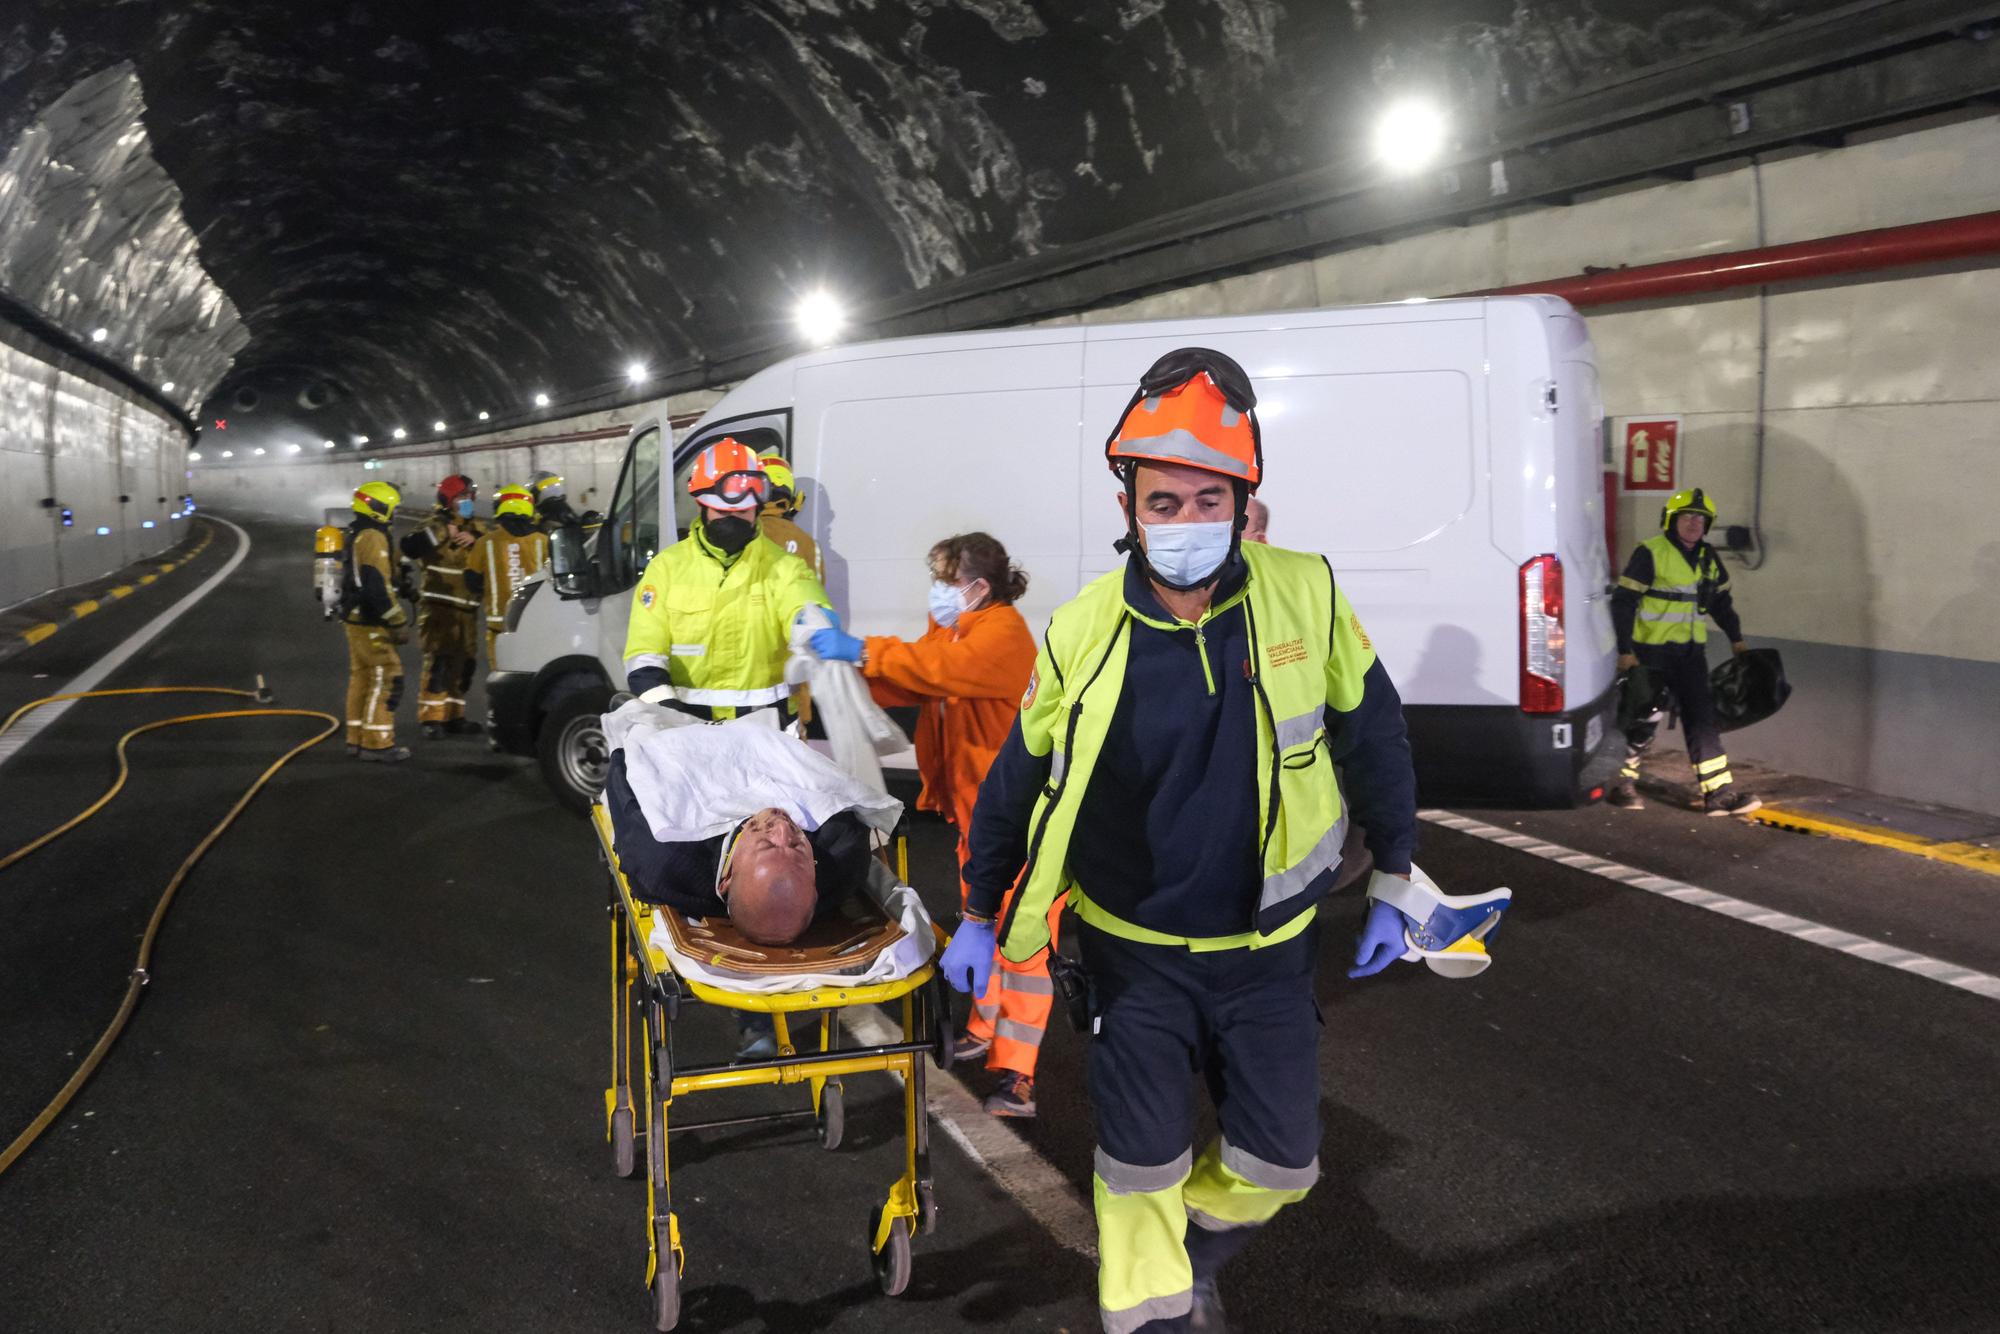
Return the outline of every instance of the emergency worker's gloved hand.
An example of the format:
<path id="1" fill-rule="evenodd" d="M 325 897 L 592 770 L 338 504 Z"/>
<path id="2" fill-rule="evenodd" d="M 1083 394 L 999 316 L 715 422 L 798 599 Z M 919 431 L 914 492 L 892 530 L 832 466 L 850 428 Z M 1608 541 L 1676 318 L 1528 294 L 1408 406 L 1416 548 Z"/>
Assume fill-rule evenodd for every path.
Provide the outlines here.
<path id="1" fill-rule="evenodd" d="M 996 947 L 994 923 L 962 920 L 958 929 L 952 936 L 940 960 L 939 967 L 947 983 L 957 990 L 977 997 L 985 995 L 990 980 Z"/>
<path id="2" fill-rule="evenodd" d="M 1616 669 L 1621 673 L 1630 670 L 1638 665 L 1638 656 L 1632 652 L 1619 655 L 1616 664 Z"/>
<path id="3" fill-rule="evenodd" d="M 1378 974 L 1402 956 L 1408 948 L 1405 937 L 1408 918 L 1391 904 L 1371 898 L 1367 917 L 1357 938 L 1354 967 L 1348 970 L 1349 978 L 1361 978 Z"/>
<path id="4" fill-rule="evenodd" d="M 1731 647 L 1734 655 L 1741 655 L 1748 651 L 1748 647 L 1747 642 L 1739 640 L 1733 642 Z"/>
<path id="5" fill-rule="evenodd" d="M 829 608 L 824 611 L 830 623 L 828 628 L 814 631 L 808 640 L 813 651 L 822 661 L 843 661 L 856 664 L 860 663 L 865 646 L 862 640 L 846 633 L 842 628 L 837 613 Z"/>

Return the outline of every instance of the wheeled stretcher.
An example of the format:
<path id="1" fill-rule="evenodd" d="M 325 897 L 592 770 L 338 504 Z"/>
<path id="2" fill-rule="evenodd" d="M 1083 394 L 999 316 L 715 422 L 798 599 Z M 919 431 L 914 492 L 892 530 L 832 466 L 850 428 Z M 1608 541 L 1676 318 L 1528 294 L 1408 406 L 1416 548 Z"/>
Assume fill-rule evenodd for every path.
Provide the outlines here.
<path id="1" fill-rule="evenodd" d="M 747 946 L 713 923 L 696 923 L 634 898 L 616 857 L 610 813 L 599 803 L 591 812 L 608 872 L 611 927 L 612 1080 L 605 1094 L 607 1132 L 617 1176 L 630 1177 L 637 1169 L 639 1144 L 644 1143 L 647 1178 L 648 1281 L 656 1330 L 672 1330 L 678 1322 L 685 1253 L 671 1194 L 669 1134 L 757 1123 L 812 1119 L 822 1148 L 837 1149 L 844 1131 L 843 1077 L 883 1071 L 902 1076 L 905 1146 L 903 1173 L 869 1214 L 867 1239 L 879 1285 L 886 1295 L 899 1295 L 910 1281 L 912 1233 L 934 1231 L 937 1214 L 930 1172 L 923 1056 L 948 1069 L 954 1040 L 943 981 L 930 961 L 893 980 L 842 982 L 841 974 L 865 975 L 865 966 L 903 932 L 883 915 L 870 922 L 865 910 L 808 934 L 798 945 L 774 950 Z M 697 1004 L 767 1014 L 775 1029 L 777 1057 L 683 1066 L 676 1061 L 672 1031 L 683 1007 Z M 786 1111 L 695 1121 L 672 1116 L 675 1101 L 701 1091 L 801 1082 L 808 1086 L 809 1105 Z M 901 1014 L 901 1041 L 873 1046 L 842 1045 L 840 1012 L 849 1007 L 894 1003 Z M 900 834 L 894 839 L 895 880 L 907 884 L 907 844 Z M 763 990 L 787 975 L 813 978 L 803 989 Z M 704 981 L 675 966 L 675 955 L 698 965 Z M 638 1020 L 638 1081 L 634 1080 L 635 1016 Z M 942 947 L 944 934 L 926 920 L 923 925 Z M 817 1043 L 808 1042 L 816 1019 Z"/>

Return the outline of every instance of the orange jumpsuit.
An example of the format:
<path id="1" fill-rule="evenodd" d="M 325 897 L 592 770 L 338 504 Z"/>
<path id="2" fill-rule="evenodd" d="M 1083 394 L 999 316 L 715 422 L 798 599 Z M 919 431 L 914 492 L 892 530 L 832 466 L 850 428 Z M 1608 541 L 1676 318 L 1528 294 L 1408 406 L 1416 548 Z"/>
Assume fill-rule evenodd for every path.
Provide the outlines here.
<path id="1" fill-rule="evenodd" d="M 1001 604 L 964 612 L 950 629 L 935 624 L 916 642 L 882 635 L 867 637 L 864 672 L 875 700 L 885 706 L 920 706 L 915 742 L 922 784 L 918 807 L 940 812 L 958 828 L 960 867 L 967 858 L 969 825 L 981 782 L 1013 726 L 1036 659 L 1036 643 L 1025 621 L 1013 606 Z M 978 999 L 966 1030 L 971 1036 L 991 1039 L 988 1067 L 1033 1077 L 1038 1050 L 1052 1010 L 1054 993 L 1045 950 L 1024 964 L 1013 964 L 999 956 L 986 994 Z M 1053 947 L 1060 900 L 1050 910 L 1050 940 Z"/>

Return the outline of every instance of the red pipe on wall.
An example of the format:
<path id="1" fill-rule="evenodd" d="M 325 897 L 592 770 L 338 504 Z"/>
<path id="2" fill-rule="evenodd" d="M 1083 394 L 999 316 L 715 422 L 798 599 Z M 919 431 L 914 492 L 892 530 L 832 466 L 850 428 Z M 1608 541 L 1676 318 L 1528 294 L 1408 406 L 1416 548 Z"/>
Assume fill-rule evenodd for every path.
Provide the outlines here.
<path id="1" fill-rule="evenodd" d="M 1561 296 L 1577 308 L 1674 297 L 2000 254 L 2000 210 L 1892 228 L 1875 229 L 1787 244 L 1495 288 L 1462 295 L 1547 294 Z"/>

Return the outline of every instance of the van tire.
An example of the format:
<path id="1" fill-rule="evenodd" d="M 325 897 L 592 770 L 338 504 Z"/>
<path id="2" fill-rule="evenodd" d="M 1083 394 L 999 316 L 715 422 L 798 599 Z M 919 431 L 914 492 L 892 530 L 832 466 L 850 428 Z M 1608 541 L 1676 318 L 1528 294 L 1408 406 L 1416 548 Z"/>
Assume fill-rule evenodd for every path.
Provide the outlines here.
<path id="1" fill-rule="evenodd" d="M 542 775 L 563 807 L 579 813 L 587 812 L 601 792 L 608 773 L 609 746 L 600 721 L 610 702 L 611 691 L 595 683 L 567 689 L 552 702 L 537 733 L 537 753 Z"/>

